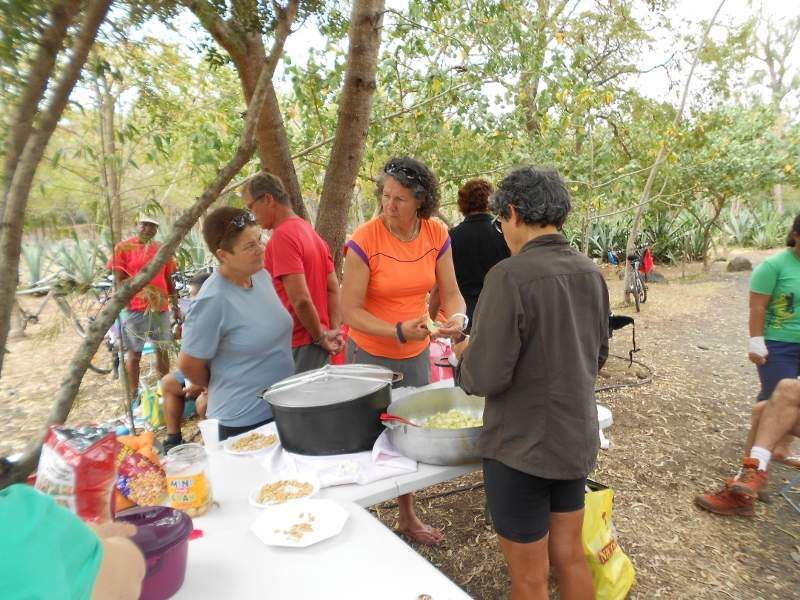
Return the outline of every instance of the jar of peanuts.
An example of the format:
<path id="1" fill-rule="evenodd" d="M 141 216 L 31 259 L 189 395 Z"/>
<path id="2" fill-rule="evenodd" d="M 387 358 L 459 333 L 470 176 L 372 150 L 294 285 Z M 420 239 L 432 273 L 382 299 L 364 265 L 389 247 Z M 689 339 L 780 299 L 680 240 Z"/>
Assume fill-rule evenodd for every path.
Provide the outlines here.
<path id="1" fill-rule="evenodd" d="M 182 511 L 191 517 L 201 516 L 211 507 L 213 500 L 209 471 L 208 457 L 203 446 L 199 444 L 191 443 L 177 446 L 171 449 L 167 454 L 165 467 L 167 488 L 171 507 Z"/>

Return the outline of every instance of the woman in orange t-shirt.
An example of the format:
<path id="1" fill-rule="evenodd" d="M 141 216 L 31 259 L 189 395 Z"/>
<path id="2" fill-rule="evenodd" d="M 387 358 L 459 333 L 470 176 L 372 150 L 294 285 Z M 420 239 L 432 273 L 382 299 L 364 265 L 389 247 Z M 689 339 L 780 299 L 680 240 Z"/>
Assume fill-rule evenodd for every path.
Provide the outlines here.
<path id="1" fill-rule="evenodd" d="M 358 228 L 347 243 L 342 292 L 342 312 L 351 332 L 347 350 L 347 362 L 378 364 L 404 374 L 403 385 L 419 387 L 430 383 L 429 353 L 430 333 L 427 326 L 427 294 L 437 284 L 447 321 L 437 332 L 437 336 L 460 339 L 467 324 L 466 309 L 456 281 L 448 232 L 444 225 L 431 219 L 439 203 L 439 185 L 435 174 L 421 162 L 407 157 L 389 159 L 378 178 L 377 192 L 382 208 L 380 215 Z M 399 524 L 401 532 L 420 543 L 437 544 L 443 539 L 442 533 L 421 522 L 414 512 L 411 494 L 399 498 Z"/>

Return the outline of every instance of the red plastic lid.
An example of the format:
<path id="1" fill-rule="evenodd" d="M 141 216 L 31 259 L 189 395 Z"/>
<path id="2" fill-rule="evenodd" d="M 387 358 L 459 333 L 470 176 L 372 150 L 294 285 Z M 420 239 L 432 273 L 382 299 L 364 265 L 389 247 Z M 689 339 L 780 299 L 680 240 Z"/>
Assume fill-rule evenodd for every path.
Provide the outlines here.
<path id="1" fill-rule="evenodd" d="M 183 512 L 169 507 L 159 506 L 152 507 L 136 507 L 116 514 L 116 520 L 134 524 L 138 529 L 132 540 L 147 557 L 159 554 L 188 539 L 193 527 L 191 518 Z"/>

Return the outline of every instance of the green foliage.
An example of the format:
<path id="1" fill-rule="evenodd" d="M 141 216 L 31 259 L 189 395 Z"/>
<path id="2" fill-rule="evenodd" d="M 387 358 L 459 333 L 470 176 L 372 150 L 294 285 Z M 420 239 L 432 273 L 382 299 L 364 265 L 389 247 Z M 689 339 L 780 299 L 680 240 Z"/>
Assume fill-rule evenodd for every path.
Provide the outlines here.
<path id="1" fill-rule="evenodd" d="M 30 242 L 22 244 L 22 255 L 24 262 L 24 266 L 25 282 L 27 286 L 31 286 L 44 279 L 48 271 L 49 261 L 47 245 L 42 242 Z"/>
<path id="2" fill-rule="evenodd" d="M 78 289 L 85 290 L 91 286 L 105 270 L 108 259 L 108 254 L 101 243 L 91 239 L 81 239 L 73 232 L 71 239 L 63 240 L 54 244 L 51 255 L 53 263 L 66 275 L 74 280 Z"/>
<path id="3" fill-rule="evenodd" d="M 208 249 L 201 232 L 193 229 L 187 235 L 180 246 L 176 256 L 178 267 L 181 271 L 199 270 L 210 265 L 214 264 L 214 259 Z"/>

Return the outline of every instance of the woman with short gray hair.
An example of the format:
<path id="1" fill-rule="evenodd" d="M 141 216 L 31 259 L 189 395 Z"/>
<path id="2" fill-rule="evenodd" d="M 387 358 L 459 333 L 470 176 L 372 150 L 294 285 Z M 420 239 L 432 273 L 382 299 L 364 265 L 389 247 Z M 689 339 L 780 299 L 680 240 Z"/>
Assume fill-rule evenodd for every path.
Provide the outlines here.
<path id="1" fill-rule="evenodd" d="M 511 577 L 512 596 L 515 600 L 548 598 L 548 565 L 555 567 L 561 598 L 565 600 L 594 598 L 591 575 L 581 547 L 585 479 L 594 466 L 599 445 L 598 424 L 594 393 L 595 378 L 607 355 L 609 301 L 605 281 L 595 263 L 570 246 L 560 230 L 570 210 L 569 192 L 555 170 L 527 167 L 514 170 L 500 183 L 493 197 L 493 209 L 512 256 L 498 263 L 488 272 L 475 312 L 472 334 L 454 349 L 460 358 L 456 377 L 465 392 L 486 397 L 483 429 L 477 446 L 482 457 L 487 503 Z"/>

